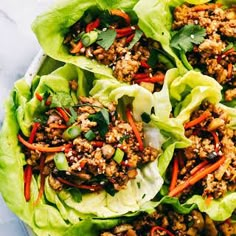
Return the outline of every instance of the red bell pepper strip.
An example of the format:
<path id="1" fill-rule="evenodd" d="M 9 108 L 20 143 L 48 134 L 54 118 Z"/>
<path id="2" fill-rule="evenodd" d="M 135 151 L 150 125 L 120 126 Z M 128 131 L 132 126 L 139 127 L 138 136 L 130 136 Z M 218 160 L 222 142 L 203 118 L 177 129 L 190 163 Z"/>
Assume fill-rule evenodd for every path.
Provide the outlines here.
<path id="1" fill-rule="evenodd" d="M 192 127 L 195 126 L 208 118 L 211 114 L 208 110 L 207 110 L 203 112 L 200 116 L 193 120 L 188 122 L 184 125 L 184 128 L 187 129 Z"/>
<path id="2" fill-rule="evenodd" d="M 132 28 L 130 25 L 129 27 L 125 27 L 120 29 L 115 29 L 116 33 L 119 34 L 131 34 L 135 29 L 136 28 Z"/>
<path id="3" fill-rule="evenodd" d="M 43 174 L 45 163 L 45 156 L 42 156 L 40 160 L 40 167 L 39 165 L 40 173 L 40 186 L 37 199 L 36 200 L 34 203 L 34 205 L 37 205 L 42 197 L 44 192 L 45 181 L 45 177 L 46 177 L 44 173 Z"/>
<path id="4" fill-rule="evenodd" d="M 60 177 L 57 177 L 57 180 L 64 184 L 80 189 L 88 190 L 92 192 L 96 192 L 97 191 L 102 190 L 102 186 L 100 185 L 84 185 L 73 183 L 64 179 Z"/>
<path id="5" fill-rule="evenodd" d="M 110 9 L 110 14 L 113 15 L 119 16 L 120 17 L 124 19 L 128 26 L 129 24 L 130 26 L 131 21 L 129 15 L 123 11 L 118 9 L 112 9 L 111 11 Z"/>
<path id="6" fill-rule="evenodd" d="M 133 32 L 131 35 L 129 35 L 126 39 L 126 43 L 130 43 L 133 39 L 135 35 Z"/>
<path id="7" fill-rule="evenodd" d="M 133 78 L 136 79 L 144 79 L 149 78 L 149 75 L 146 73 L 138 73 L 134 74 Z"/>
<path id="8" fill-rule="evenodd" d="M 153 226 L 155 227 L 152 227 L 150 234 L 150 236 L 155 236 L 156 234 L 154 233 L 158 230 L 159 231 L 165 232 L 167 235 L 171 236 L 174 236 L 174 234 L 173 234 L 168 230 L 163 227 L 157 226 Z"/>
<path id="9" fill-rule="evenodd" d="M 92 31 L 100 26 L 100 20 L 98 17 L 95 21 L 91 22 L 88 24 L 87 25 L 85 30 L 86 32 L 87 33 L 91 31 Z"/>
<path id="10" fill-rule="evenodd" d="M 36 122 L 33 124 L 33 128 L 32 128 L 28 142 L 31 144 L 33 143 L 35 139 L 36 133 L 40 126 L 40 123 Z"/>
<path id="11" fill-rule="evenodd" d="M 35 96 L 40 102 L 43 100 L 43 96 L 42 96 L 37 92 L 36 91 Z"/>
<path id="12" fill-rule="evenodd" d="M 150 65 L 145 61 L 143 60 L 140 62 L 141 66 L 142 67 L 148 69 L 150 68 Z"/>
<path id="13" fill-rule="evenodd" d="M 142 139 L 140 134 L 134 121 L 130 110 L 129 107 L 126 111 L 126 116 L 129 123 L 130 124 L 135 135 L 139 145 L 139 150 L 142 151 L 144 150 L 144 147 Z"/>
<path id="14" fill-rule="evenodd" d="M 24 192 L 25 200 L 28 201 L 29 201 L 31 197 L 30 188 L 32 177 L 32 166 L 30 165 L 26 165 L 25 169 L 24 170 Z"/>
<path id="15" fill-rule="evenodd" d="M 158 83 L 163 82 L 165 77 L 164 74 L 160 73 L 156 75 L 155 76 L 141 79 L 136 79 L 135 82 L 138 83 L 144 82 L 153 83 Z"/>
<path id="16" fill-rule="evenodd" d="M 42 152 L 59 152 L 63 151 L 67 148 L 71 146 L 71 144 L 63 145 L 64 146 L 53 147 L 49 147 L 41 145 L 37 145 L 31 144 L 25 140 L 20 136 L 22 135 L 18 135 L 18 140 L 25 146 L 29 149 L 32 150 L 36 150 Z"/>
<path id="17" fill-rule="evenodd" d="M 179 171 L 179 167 L 178 158 L 179 157 L 175 156 L 173 162 L 172 172 L 171 179 L 170 188 L 169 186 L 169 191 L 171 191 L 176 187 L 177 183 L 178 175 Z"/>
<path id="18" fill-rule="evenodd" d="M 68 122 L 70 118 L 69 117 L 63 108 L 59 107 L 56 108 L 56 109 L 60 114 L 65 122 Z"/>

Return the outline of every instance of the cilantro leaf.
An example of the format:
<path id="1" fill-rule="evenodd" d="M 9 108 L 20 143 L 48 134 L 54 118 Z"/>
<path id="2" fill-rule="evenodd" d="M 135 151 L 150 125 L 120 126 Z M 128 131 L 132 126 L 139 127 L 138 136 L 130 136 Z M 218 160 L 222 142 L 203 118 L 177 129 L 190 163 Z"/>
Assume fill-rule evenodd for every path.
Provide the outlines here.
<path id="1" fill-rule="evenodd" d="M 107 29 L 109 30 L 103 31 L 100 32 L 97 40 L 96 43 L 102 47 L 106 50 L 108 50 L 113 43 L 116 37 L 116 31 L 111 29 Z"/>
<path id="2" fill-rule="evenodd" d="M 134 37 L 130 43 L 128 47 L 128 49 L 132 49 L 133 46 L 139 41 L 143 34 L 144 33 L 140 30 L 136 30 L 135 33 Z"/>
<path id="3" fill-rule="evenodd" d="M 191 51 L 193 48 L 193 44 L 199 45 L 203 41 L 206 34 L 206 30 L 198 25 L 188 24 L 190 25 L 186 25 L 177 32 L 174 32 L 174 34 L 172 38 L 170 43 L 171 47 L 176 49 L 180 51 L 183 50 L 185 53 Z"/>
<path id="4" fill-rule="evenodd" d="M 97 122 L 97 125 L 98 131 L 101 136 L 101 137 L 105 137 L 105 136 L 108 131 L 108 127 L 110 122 L 109 118 L 109 114 L 107 110 L 104 108 L 103 107 L 100 111 L 94 114 L 89 115 L 88 119 L 91 121 Z"/>

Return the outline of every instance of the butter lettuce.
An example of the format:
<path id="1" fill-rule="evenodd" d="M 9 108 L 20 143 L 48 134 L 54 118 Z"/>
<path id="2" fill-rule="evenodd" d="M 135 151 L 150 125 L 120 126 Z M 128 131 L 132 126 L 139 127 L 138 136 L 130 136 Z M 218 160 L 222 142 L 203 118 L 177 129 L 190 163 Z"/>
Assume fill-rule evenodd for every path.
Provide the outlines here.
<path id="1" fill-rule="evenodd" d="M 104 191 L 97 193 L 91 193 L 83 194 L 82 201 L 78 202 L 71 192 L 68 190 L 57 192 L 50 188 L 47 179 L 46 181 L 44 194 L 42 200 L 37 206 L 34 206 L 34 202 L 38 195 L 39 179 L 35 174 L 31 184 L 31 201 L 25 202 L 24 195 L 23 166 L 26 164 L 25 159 L 17 139 L 17 134 L 21 131 L 25 136 L 29 136 L 30 132 L 30 128 L 35 118 L 48 108 L 43 101 L 39 101 L 35 94 L 38 93 L 43 97 L 49 94 L 56 97 L 56 101 L 52 100 L 51 107 L 57 106 L 61 104 L 64 106 L 71 106 L 76 102 L 74 98 L 80 95 L 88 95 L 93 96 L 102 102 L 108 104 L 112 102 L 119 103 L 121 112 L 128 103 L 133 107 L 134 116 L 140 121 L 142 112 L 150 113 L 154 102 L 152 93 L 137 85 L 129 86 L 112 79 L 104 80 L 97 80 L 92 73 L 85 71 L 71 64 L 67 64 L 50 74 L 35 78 L 32 82 L 32 86 L 27 84 L 24 78 L 16 82 L 13 90 L 6 104 L 6 115 L 0 135 L 0 177 L 5 180 L 0 182 L 0 190 L 10 209 L 14 212 L 24 221 L 39 235 L 64 235 L 81 235 L 77 232 L 83 233 L 83 228 L 87 235 L 95 235 L 95 229 L 90 227 L 90 223 L 95 224 L 98 229 L 110 226 L 114 226 L 120 220 L 116 217 L 125 216 L 132 216 L 144 209 L 144 204 L 153 199 L 163 184 L 163 180 L 158 171 L 157 161 L 148 164 L 139 169 L 136 179 L 132 180 L 128 183 L 127 188 L 116 193 L 113 197 Z M 145 142 L 160 150 L 165 139 L 156 125 L 146 124 L 145 129 L 146 138 Z M 72 80 L 77 80 L 79 85 L 77 91 L 71 91 L 68 83 Z"/>

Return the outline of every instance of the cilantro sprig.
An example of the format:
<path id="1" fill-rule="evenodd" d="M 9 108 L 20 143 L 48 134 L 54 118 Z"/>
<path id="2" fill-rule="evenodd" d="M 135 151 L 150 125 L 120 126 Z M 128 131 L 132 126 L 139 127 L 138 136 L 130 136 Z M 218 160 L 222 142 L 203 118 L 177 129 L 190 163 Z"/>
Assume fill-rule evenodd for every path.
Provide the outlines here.
<path id="1" fill-rule="evenodd" d="M 194 45 L 198 45 L 203 42 L 206 35 L 206 30 L 200 26 L 198 25 L 188 24 L 190 25 L 186 25 L 178 31 L 173 32 L 173 36 L 170 43 L 171 47 L 179 51 L 181 59 L 186 67 L 186 68 L 191 70 L 193 68 L 192 67 L 189 63 L 186 57 L 186 53 L 192 51 L 194 46 Z"/>

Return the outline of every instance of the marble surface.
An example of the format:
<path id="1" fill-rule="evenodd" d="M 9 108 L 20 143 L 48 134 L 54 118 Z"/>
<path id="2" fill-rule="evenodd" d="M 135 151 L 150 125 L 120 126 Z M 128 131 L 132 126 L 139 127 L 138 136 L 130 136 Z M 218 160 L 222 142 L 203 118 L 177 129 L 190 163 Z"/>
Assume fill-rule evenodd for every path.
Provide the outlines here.
<path id="1" fill-rule="evenodd" d="M 36 54 L 41 49 L 31 29 L 31 23 L 36 16 L 47 9 L 52 4 L 53 0 L 0 0 L 0 28 L 1 32 L 0 43 L 0 101 L 1 99 L 0 108 L 0 124 L 4 117 L 4 101 L 7 97 L 15 81 L 24 75 Z M 0 236 L 22 236 L 29 235 L 29 233 L 22 222 L 8 209 L 0 196 Z"/>

